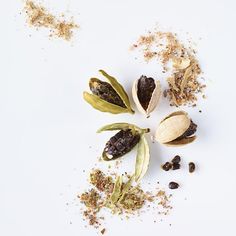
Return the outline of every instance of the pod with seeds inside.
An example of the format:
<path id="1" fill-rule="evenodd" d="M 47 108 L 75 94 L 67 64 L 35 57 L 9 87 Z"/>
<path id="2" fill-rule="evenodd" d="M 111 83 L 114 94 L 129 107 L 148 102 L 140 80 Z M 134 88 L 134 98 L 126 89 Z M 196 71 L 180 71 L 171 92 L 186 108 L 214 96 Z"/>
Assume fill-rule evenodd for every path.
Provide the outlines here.
<path id="1" fill-rule="evenodd" d="M 109 75 L 105 72 L 105 71 L 101 70 L 99 72 L 105 77 L 107 78 L 108 82 L 102 81 L 96 78 L 91 78 L 89 82 L 89 86 L 92 93 L 92 94 L 85 92 L 83 94 L 84 99 L 93 107 L 98 110 L 104 112 L 109 112 L 114 114 L 125 113 L 129 113 L 133 114 L 134 112 L 131 107 L 129 99 L 127 94 L 121 84 L 113 77 Z"/>
<path id="2" fill-rule="evenodd" d="M 143 76 L 143 75 L 133 83 L 132 92 L 133 99 L 139 111 L 149 117 L 150 113 L 154 110 L 158 103 L 160 99 L 161 93 L 161 89 L 160 82 L 157 80 L 152 79 L 154 78 Z"/>
<path id="3" fill-rule="evenodd" d="M 149 164 L 150 157 L 149 146 L 147 141 L 145 137 L 145 133 L 147 133 L 151 130 L 147 129 L 142 129 L 132 124 L 126 123 L 115 123 L 113 124 L 107 125 L 103 127 L 97 131 L 99 133 L 103 131 L 119 130 L 119 132 L 112 136 L 106 144 L 102 156 L 103 160 L 108 161 L 116 159 L 124 155 L 130 151 L 138 144 L 137 154 L 136 159 L 134 179 L 137 181 L 141 180 L 147 171 Z"/>
<path id="4" fill-rule="evenodd" d="M 186 112 L 181 111 L 177 111 L 177 112 L 172 113 L 160 122 L 155 135 L 155 139 L 162 144 L 164 144 L 168 146 L 180 146 L 193 142 L 196 138 L 195 133 L 197 129 L 197 125 L 191 120 Z"/>

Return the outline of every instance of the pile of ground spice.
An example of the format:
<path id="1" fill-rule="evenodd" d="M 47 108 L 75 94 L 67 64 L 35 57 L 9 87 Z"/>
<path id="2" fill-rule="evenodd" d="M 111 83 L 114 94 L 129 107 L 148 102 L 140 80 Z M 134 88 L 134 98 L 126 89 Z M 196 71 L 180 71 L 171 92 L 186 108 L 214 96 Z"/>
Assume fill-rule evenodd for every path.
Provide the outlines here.
<path id="1" fill-rule="evenodd" d="M 168 89 L 164 91 L 164 96 L 168 98 L 171 106 L 176 106 L 187 105 L 196 106 L 197 98 L 197 94 L 202 93 L 205 86 L 198 80 L 202 72 L 198 61 L 196 58 L 196 54 L 195 50 L 190 47 L 186 47 L 178 38 L 176 33 L 168 32 L 154 31 L 156 32 L 148 32 L 148 34 L 139 38 L 137 42 L 132 46 L 132 50 L 137 48 L 141 49 L 145 60 L 148 61 L 155 58 L 161 63 L 164 73 L 170 70 L 170 77 L 167 78 L 167 80 L 169 87 Z"/>
<path id="2" fill-rule="evenodd" d="M 100 210 L 104 208 L 109 209 L 112 214 L 116 214 L 122 217 L 128 218 L 132 215 L 139 215 L 145 211 L 144 207 L 146 204 L 146 211 L 150 208 L 150 203 L 152 203 L 156 206 L 152 208 L 155 209 L 157 214 L 167 215 L 172 208 L 170 205 L 170 197 L 173 195 L 168 195 L 162 190 L 157 190 L 156 193 L 146 192 L 138 185 L 133 185 L 133 177 L 128 175 L 114 177 L 105 175 L 100 169 L 94 169 L 90 174 L 90 182 L 93 187 L 89 190 L 79 195 L 78 196 L 81 202 L 84 206 L 83 213 L 84 219 L 88 221 L 90 226 L 91 225 L 98 229 L 98 228 L 102 227 L 104 229 L 102 231 L 104 234 L 105 230 L 102 226 L 101 221 L 104 220 L 104 217 L 100 216 Z M 127 179 L 127 181 L 123 181 L 123 179 Z"/>
<path id="3" fill-rule="evenodd" d="M 73 22 L 73 20 L 72 19 L 69 23 L 63 19 L 59 19 L 59 18 L 55 16 L 50 13 L 42 6 L 34 3 L 33 1 L 27 0 L 25 3 L 25 7 L 24 7 L 27 17 L 27 21 L 30 26 L 33 26 L 37 28 L 37 29 L 42 27 L 50 29 L 50 37 L 55 36 L 69 41 L 72 38 L 74 29 L 79 27 L 78 25 Z M 60 16 L 63 18 L 64 14 Z"/>

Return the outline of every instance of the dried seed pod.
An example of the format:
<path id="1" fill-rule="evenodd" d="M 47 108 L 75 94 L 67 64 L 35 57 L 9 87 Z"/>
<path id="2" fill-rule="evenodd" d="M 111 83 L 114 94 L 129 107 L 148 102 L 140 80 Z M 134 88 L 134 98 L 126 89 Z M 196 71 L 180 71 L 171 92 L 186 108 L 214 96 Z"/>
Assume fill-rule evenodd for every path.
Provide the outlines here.
<path id="1" fill-rule="evenodd" d="M 195 133 L 197 129 L 197 125 L 189 118 L 187 113 L 182 111 L 179 111 L 172 113 L 165 118 L 161 121 L 155 135 L 155 139 L 159 142 L 166 145 L 171 146 L 180 146 L 193 142 L 196 138 L 197 137 L 193 134 Z"/>
<path id="2" fill-rule="evenodd" d="M 119 132 L 109 139 L 104 148 L 102 156 L 103 160 L 108 161 L 113 160 L 122 156 L 129 152 L 132 148 L 138 144 L 137 154 L 136 158 L 135 171 L 134 177 L 136 182 L 140 181 L 145 174 L 147 170 L 149 165 L 150 155 L 148 143 L 144 135 L 146 133 L 150 131 L 149 129 L 142 129 L 132 124 L 124 123 L 115 123 L 113 124 L 107 125 L 98 130 L 97 132 L 116 130 L 120 130 Z"/>
<path id="3" fill-rule="evenodd" d="M 107 125 L 103 127 L 97 131 L 99 133 L 103 131 L 105 131 L 120 130 L 120 131 L 110 138 L 108 142 L 106 144 L 102 156 L 105 161 L 113 160 L 122 156 L 129 152 L 140 140 L 142 134 L 150 131 L 148 130 L 150 129 L 142 129 L 134 125 L 126 123 L 115 123 L 113 124 Z"/>
<path id="4" fill-rule="evenodd" d="M 161 93 L 161 89 L 160 82 L 156 80 L 156 82 L 153 78 L 144 76 L 142 75 L 140 78 L 135 81 L 134 82 L 132 89 L 132 93 L 133 99 L 139 111 L 144 114 L 148 117 L 153 110 L 154 110 L 158 103 L 160 99 Z"/>
<path id="5" fill-rule="evenodd" d="M 92 94 L 85 92 L 83 94 L 84 99 L 92 106 L 96 109 L 101 111 L 104 112 L 109 112 L 114 114 L 125 113 L 129 113 L 133 114 L 134 112 L 131 107 L 129 99 L 127 94 L 121 84 L 119 84 L 117 80 L 113 77 L 109 75 L 105 72 L 105 71 L 101 70 L 99 72 L 104 76 L 106 77 L 109 82 L 110 83 L 106 82 L 100 80 L 96 78 L 91 78 L 89 82 L 89 86 L 92 93 Z"/>

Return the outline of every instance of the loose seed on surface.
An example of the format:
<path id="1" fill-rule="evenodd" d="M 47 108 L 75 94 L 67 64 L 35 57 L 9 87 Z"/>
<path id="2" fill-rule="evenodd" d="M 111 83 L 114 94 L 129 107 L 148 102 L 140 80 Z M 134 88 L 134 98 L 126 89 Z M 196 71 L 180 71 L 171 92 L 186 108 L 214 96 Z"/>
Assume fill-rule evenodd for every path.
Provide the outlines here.
<path id="1" fill-rule="evenodd" d="M 179 184 L 175 182 L 170 182 L 169 184 L 169 188 L 172 189 L 177 189 L 179 186 Z"/>
<path id="2" fill-rule="evenodd" d="M 174 164 L 177 163 L 175 164 L 179 164 L 181 160 L 181 157 L 178 155 L 176 155 L 172 160 L 171 162 Z"/>
<path id="3" fill-rule="evenodd" d="M 173 163 L 172 168 L 172 170 L 176 170 L 181 168 L 179 167 L 181 167 L 179 163 Z"/>
<path id="4" fill-rule="evenodd" d="M 163 166 L 162 164 L 162 169 L 166 171 L 168 171 L 172 168 L 172 164 L 170 162 L 166 162 Z"/>
<path id="5" fill-rule="evenodd" d="M 192 173 L 195 171 L 195 164 L 192 162 L 190 162 L 189 165 L 189 172 Z"/>

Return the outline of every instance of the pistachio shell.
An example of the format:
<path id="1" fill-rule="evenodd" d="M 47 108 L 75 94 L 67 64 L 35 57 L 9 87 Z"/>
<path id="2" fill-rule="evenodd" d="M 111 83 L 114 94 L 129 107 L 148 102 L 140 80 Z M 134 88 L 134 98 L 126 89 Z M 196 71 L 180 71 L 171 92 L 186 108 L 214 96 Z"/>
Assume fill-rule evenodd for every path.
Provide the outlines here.
<path id="1" fill-rule="evenodd" d="M 113 77 L 109 75 L 103 70 L 99 70 L 99 71 L 103 76 L 107 78 L 111 85 L 123 101 L 129 111 L 129 113 L 134 113 L 134 112 L 131 107 L 130 103 L 129 98 L 122 85 Z"/>
<path id="2" fill-rule="evenodd" d="M 167 146 L 179 146 L 177 147 L 181 146 L 191 143 L 196 139 L 196 136 L 193 136 L 189 137 L 183 138 L 179 140 L 175 140 L 164 144 Z"/>
<path id="3" fill-rule="evenodd" d="M 107 112 L 115 114 L 124 113 L 130 113 L 131 111 L 126 108 L 121 107 L 117 105 L 110 103 L 100 98 L 96 95 L 88 93 L 89 92 L 84 92 L 83 95 L 84 99 L 93 107 L 98 110 L 103 112 Z"/>
<path id="4" fill-rule="evenodd" d="M 184 114 L 179 114 L 181 115 L 175 115 L 171 116 L 168 118 L 163 120 L 160 124 L 156 132 L 155 139 L 159 142 L 164 144 L 172 141 L 176 139 L 182 135 L 188 129 L 190 125 L 190 120 L 188 116 Z"/>
<path id="5" fill-rule="evenodd" d="M 155 88 L 152 94 L 152 96 L 149 102 L 149 104 L 147 110 L 144 109 L 139 100 L 138 95 L 138 83 L 139 79 L 138 79 L 134 81 L 132 89 L 132 93 L 133 99 L 139 111 L 147 116 L 149 116 L 152 111 L 154 110 L 158 103 L 160 99 L 161 95 L 161 86 L 159 81 L 157 80 L 155 80 Z"/>
<path id="6" fill-rule="evenodd" d="M 165 120 L 171 117 L 178 115 L 184 115 L 188 116 L 188 114 L 186 112 L 182 111 L 177 111 L 175 112 L 174 112 L 165 117 L 160 123 L 161 123 Z"/>

